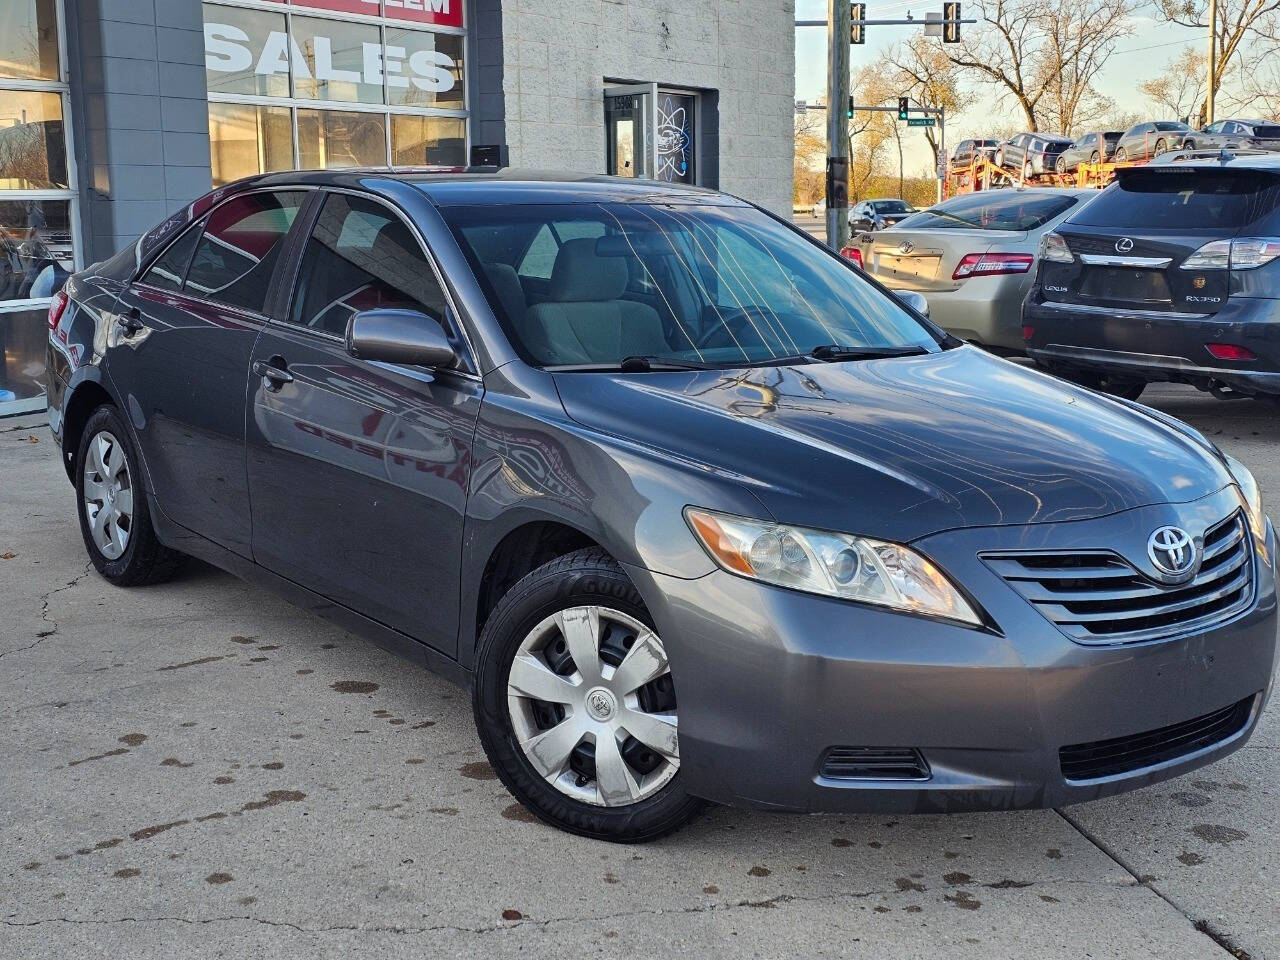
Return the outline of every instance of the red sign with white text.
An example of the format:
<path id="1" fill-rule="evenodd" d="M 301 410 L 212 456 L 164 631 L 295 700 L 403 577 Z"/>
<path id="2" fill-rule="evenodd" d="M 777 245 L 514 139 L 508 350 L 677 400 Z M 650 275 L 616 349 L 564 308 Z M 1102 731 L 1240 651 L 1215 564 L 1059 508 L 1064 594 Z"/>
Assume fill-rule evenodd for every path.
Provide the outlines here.
<path id="1" fill-rule="evenodd" d="M 377 16 L 380 12 L 387 18 L 442 26 L 463 27 L 463 0 L 272 0 L 278 3 L 315 9 Z"/>

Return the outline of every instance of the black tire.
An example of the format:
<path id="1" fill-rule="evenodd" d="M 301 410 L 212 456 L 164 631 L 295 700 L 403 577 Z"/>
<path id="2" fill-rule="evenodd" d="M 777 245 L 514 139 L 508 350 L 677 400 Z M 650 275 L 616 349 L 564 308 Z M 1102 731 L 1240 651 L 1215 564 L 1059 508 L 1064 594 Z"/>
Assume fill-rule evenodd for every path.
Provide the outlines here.
<path id="1" fill-rule="evenodd" d="M 1183 143 L 1183 148 L 1188 150 L 1192 150 L 1196 149 L 1196 146 L 1194 140 L 1188 140 Z"/>
<path id="2" fill-rule="evenodd" d="M 1167 143 L 1164 138 L 1160 138 L 1155 142 L 1152 154 L 1152 157 L 1156 157 L 1167 151 Z"/>
<path id="3" fill-rule="evenodd" d="M 75 475 L 79 523 L 86 550 L 95 569 L 107 580 L 117 586 L 130 587 L 161 583 L 171 578 L 185 559 L 184 555 L 161 544 L 157 538 L 152 524 L 139 459 L 126 425 L 115 407 L 103 404 L 91 414 L 83 430 L 75 462 Z M 86 468 L 91 444 L 103 433 L 110 434 L 119 444 L 127 465 L 133 513 L 129 518 L 126 546 L 120 556 L 113 558 L 106 555 L 94 540 L 86 497 Z"/>
<path id="4" fill-rule="evenodd" d="M 473 710 L 479 736 L 490 763 L 510 793 L 543 822 L 575 834 L 618 843 L 648 842 L 674 832 L 700 814 L 707 802 L 684 792 L 680 769 L 659 791 L 632 804 L 614 807 L 598 806 L 570 797 L 546 781 L 530 763 L 516 738 L 507 700 L 508 675 L 518 647 L 535 626 L 557 611 L 580 605 L 605 605 L 653 628 L 653 623 L 638 592 L 618 564 L 603 550 L 591 547 L 556 559 L 529 573 L 503 596 L 485 623 L 479 642 L 472 687 Z"/>
<path id="5" fill-rule="evenodd" d="M 1060 175 L 1064 175 L 1068 172 L 1065 157 L 1059 156 L 1056 162 L 1056 172 Z"/>
<path id="6" fill-rule="evenodd" d="M 1127 150 L 1123 147 L 1119 147 L 1114 154 L 1114 162 L 1119 163 L 1127 162 L 1128 157 Z"/>
<path id="7" fill-rule="evenodd" d="M 1091 154 L 1090 159 L 1091 164 L 1098 164 L 1100 161 L 1100 156 L 1099 151 L 1094 150 Z"/>

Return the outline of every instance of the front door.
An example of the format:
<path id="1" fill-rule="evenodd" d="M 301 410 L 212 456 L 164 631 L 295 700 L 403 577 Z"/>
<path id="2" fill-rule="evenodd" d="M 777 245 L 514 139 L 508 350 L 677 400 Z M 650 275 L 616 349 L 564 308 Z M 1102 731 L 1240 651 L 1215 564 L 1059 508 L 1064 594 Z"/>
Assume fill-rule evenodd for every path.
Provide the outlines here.
<path id="1" fill-rule="evenodd" d="M 131 387 L 122 397 L 134 428 L 158 507 L 174 522 L 241 555 L 250 556 L 250 521 L 244 451 L 247 378 L 253 344 L 265 323 L 264 309 L 284 240 L 301 207 L 305 192 L 259 192 L 233 197 L 177 238 L 116 301 L 116 321 L 108 330 L 107 371 L 114 381 Z"/>
<path id="2" fill-rule="evenodd" d="M 388 306 L 422 311 L 424 322 L 444 325 L 463 352 L 436 273 L 411 230 L 393 209 L 365 195 L 328 193 L 304 250 L 287 319 L 267 325 L 253 350 L 248 432 L 248 472 L 253 514 L 253 554 L 259 565 L 453 656 L 456 652 L 462 529 L 482 387 L 478 378 L 463 370 L 438 370 L 357 360 L 345 350 L 344 337 L 349 319 L 360 310 Z"/>

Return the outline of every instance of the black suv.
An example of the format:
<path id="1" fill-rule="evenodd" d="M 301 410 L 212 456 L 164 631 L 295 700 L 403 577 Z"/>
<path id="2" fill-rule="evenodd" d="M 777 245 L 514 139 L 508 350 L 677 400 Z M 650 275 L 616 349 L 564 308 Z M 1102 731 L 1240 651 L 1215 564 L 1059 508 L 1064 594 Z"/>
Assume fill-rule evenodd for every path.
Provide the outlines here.
<path id="1" fill-rule="evenodd" d="M 1147 382 L 1166 381 L 1189 383 L 1223 398 L 1244 395 L 1280 400 L 1280 158 L 1264 155 L 1120 169 L 1112 186 L 1042 239 L 1037 272 L 1023 312 L 1027 353 L 1041 365 L 1073 380 L 1136 399 Z"/>

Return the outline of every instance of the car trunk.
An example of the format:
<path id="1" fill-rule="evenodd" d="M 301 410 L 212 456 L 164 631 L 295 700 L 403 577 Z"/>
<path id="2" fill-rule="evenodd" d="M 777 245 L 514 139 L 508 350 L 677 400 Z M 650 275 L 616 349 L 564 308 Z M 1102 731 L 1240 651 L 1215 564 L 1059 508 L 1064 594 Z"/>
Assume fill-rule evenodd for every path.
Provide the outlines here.
<path id="1" fill-rule="evenodd" d="M 1196 314 L 1214 314 L 1226 304 L 1231 288 L 1231 270 L 1183 267 L 1188 258 L 1208 242 L 1250 235 L 1252 225 L 1270 213 L 1280 199 L 1280 176 L 1243 169 L 1167 168 L 1159 170 L 1132 171 L 1121 176 L 1119 185 L 1056 229 L 1073 254 L 1073 262 L 1041 261 L 1040 286 L 1043 300 L 1108 308 Z"/>
<path id="2" fill-rule="evenodd" d="M 1024 249 L 1028 234 L 1024 232 L 960 228 L 956 229 L 896 230 L 861 235 L 858 245 L 862 253 L 864 270 L 891 288 L 924 292 L 956 290 L 966 281 L 952 279 L 953 274 L 962 258 L 968 254 L 980 254 L 992 251 L 1015 252 Z"/>

